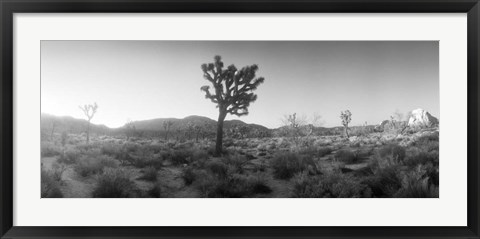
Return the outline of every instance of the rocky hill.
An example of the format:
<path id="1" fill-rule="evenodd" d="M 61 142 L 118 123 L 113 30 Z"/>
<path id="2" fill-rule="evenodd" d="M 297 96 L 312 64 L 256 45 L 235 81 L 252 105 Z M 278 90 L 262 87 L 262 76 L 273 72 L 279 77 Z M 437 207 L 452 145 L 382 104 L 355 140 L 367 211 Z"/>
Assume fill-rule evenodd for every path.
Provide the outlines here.
<path id="1" fill-rule="evenodd" d="M 428 112 L 426 110 L 420 109 L 416 109 L 411 112 L 408 122 L 408 126 L 411 127 L 418 127 L 422 128 L 427 127 L 431 127 L 435 126 L 439 124 L 439 120 L 433 116 Z"/>

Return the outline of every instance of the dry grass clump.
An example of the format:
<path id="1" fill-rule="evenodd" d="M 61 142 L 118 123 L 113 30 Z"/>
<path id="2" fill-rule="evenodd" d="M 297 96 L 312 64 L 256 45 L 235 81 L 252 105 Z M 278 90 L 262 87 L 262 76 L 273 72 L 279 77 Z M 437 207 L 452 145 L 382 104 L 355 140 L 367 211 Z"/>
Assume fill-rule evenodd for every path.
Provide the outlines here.
<path id="1" fill-rule="evenodd" d="M 359 155 L 351 150 L 345 149 L 341 149 L 343 150 L 338 150 L 335 154 L 334 159 L 335 157 L 335 160 L 348 164 L 351 164 L 358 163 L 361 159 Z"/>
<path id="2" fill-rule="evenodd" d="M 114 159 L 108 156 L 104 155 L 98 155 L 94 157 L 86 155 L 81 157 L 78 161 L 73 167 L 76 172 L 83 177 L 85 177 L 97 174 L 102 173 L 105 168 L 114 168 L 118 167 L 118 162 Z"/>
<path id="3" fill-rule="evenodd" d="M 42 168 L 41 171 L 41 197 L 44 198 L 62 198 L 63 194 L 60 189 L 61 179 L 61 174 L 59 175 L 54 171 L 49 171 Z"/>
<path id="4" fill-rule="evenodd" d="M 73 148 L 75 149 L 67 149 L 63 154 L 62 153 L 58 159 L 59 164 L 60 163 L 63 163 L 68 165 L 77 163 L 77 162 L 82 155 L 82 154 L 80 151 L 80 150 Z"/>
<path id="5" fill-rule="evenodd" d="M 371 173 L 364 181 L 371 187 L 373 197 L 438 197 L 438 153 L 434 147 L 418 148 L 422 145 L 433 145 L 429 140 L 436 140 L 436 138 L 430 136 L 421 140 L 421 144 L 407 150 L 400 146 L 396 145 L 387 145 L 377 151 L 372 162 L 369 166 Z M 432 149 L 429 153 L 428 149 Z"/>
<path id="6" fill-rule="evenodd" d="M 143 170 L 143 175 L 138 178 L 138 179 L 147 181 L 156 182 L 158 177 L 157 170 L 155 167 L 148 167 Z"/>
<path id="7" fill-rule="evenodd" d="M 59 146 L 51 142 L 42 142 L 41 145 L 41 156 L 44 157 L 51 157 L 59 155 L 62 153 L 62 148 Z"/>
<path id="8" fill-rule="evenodd" d="M 100 198 L 125 198 L 134 197 L 138 196 L 138 191 L 139 191 L 134 182 L 130 179 L 129 175 L 125 170 L 117 168 L 106 168 L 102 174 L 98 175 L 97 180 L 97 184 L 93 192 L 93 197 Z"/>
<path id="9" fill-rule="evenodd" d="M 435 198 L 439 197 L 439 187 L 429 182 L 429 178 L 426 170 L 423 166 L 419 165 L 413 171 L 405 172 L 402 176 L 401 188 L 395 193 L 394 197 L 401 198 Z"/>
<path id="10" fill-rule="evenodd" d="M 300 155 L 296 153 L 289 152 L 280 153 L 276 154 L 270 162 L 270 166 L 272 167 L 274 176 L 279 179 L 290 179 L 294 175 L 299 172 L 310 169 L 311 171 L 318 169 L 313 159 L 308 156 Z"/>
<path id="11" fill-rule="evenodd" d="M 294 185 L 292 197 L 305 198 L 347 198 L 370 197 L 370 189 L 365 185 L 361 183 L 358 179 L 351 175 L 338 173 L 330 173 L 322 175 L 312 176 L 305 172 L 297 173 L 292 180 Z"/>

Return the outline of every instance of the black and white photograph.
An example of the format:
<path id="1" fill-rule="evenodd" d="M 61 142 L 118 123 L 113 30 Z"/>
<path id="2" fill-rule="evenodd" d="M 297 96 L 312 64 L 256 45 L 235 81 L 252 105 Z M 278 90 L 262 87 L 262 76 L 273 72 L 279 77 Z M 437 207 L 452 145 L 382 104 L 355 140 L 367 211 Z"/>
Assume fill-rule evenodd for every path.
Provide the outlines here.
<path id="1" fill-rule="evenodd" d="M 40 44 L 41 104 L 41 198 L 439 198 L 439 130 L 440 118 L 439 41 L 216 41 L 42 40 Z"/>

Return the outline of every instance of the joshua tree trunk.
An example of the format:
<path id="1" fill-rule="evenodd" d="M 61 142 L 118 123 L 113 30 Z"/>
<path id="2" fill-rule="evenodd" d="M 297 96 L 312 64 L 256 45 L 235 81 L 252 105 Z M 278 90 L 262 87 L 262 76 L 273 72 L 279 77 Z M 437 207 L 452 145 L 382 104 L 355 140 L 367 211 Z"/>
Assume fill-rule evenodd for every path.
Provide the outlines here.
<path id="1" fill-rule="evenodd" d="M 218 156 L 222 154 L 222 150 L 223 132 L 223 124 L 227 113 L 226 110 L 224 110 L 220 108 L 220 111 L 217 124 L 217 130 L 216 147 L 215 154 Z"/>
<path id="2" fill-rule="evenodd" d="M 346 138 L 349 138 L 348 129 L 348 125 L 344 127 L 344 131 L 345 131 Z"/>
<path id="3" fill-rule="evenodd" d="M 87 135 L 86 143 L 89 144 L 89 137 L 90 125 L 90 121 L 88 121 L 87 128 L 87 133 L 86 131 Z"/>

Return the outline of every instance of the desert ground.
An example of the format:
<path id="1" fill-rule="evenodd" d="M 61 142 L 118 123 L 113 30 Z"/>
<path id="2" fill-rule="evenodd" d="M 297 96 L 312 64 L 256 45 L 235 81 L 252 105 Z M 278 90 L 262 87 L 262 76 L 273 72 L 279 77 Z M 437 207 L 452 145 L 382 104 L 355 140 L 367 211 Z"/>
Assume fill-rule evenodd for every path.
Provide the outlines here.
<path id="1" fill-rule="evenodd" d="M 42 137 L 41 154 L 42 198 L 103 198 L 133 197 L 160 198 L 203 198 L 208 197 L 233 198 L 322 198 L 326 197 L 345 198 L 365 197 L 370 198 L 418 198 L 439 196 L 439 127 L 431 127 L 401 132 L 377 132 L 364 130 L 360 127 L 347 138 L 342 135 L 322 135 L 243 138 L 225 137 L 223 156 L 214 156 L 215 139 L 211 138 L 171 138 L 166 140 L 162 137 L 127 137 L 120 135 L 111 136 L 98 134 L 90 134 L 90 143 L 86 143 L 84 134 L 65 133 L 52 133 L 51 137 Z"/>

